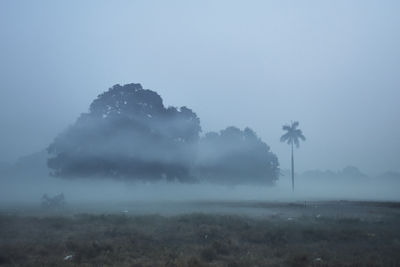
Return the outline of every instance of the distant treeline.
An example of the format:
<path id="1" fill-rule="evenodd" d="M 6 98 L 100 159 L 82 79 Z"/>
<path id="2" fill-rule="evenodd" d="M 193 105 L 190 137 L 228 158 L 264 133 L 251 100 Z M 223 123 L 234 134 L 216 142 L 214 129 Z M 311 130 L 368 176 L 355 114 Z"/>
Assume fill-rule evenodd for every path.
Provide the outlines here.
<path id="1" fill-rule="evenodd" d="M 116 85 L 98 96 L 91 104 L 88 112 L 80 115 L 76 122 L 62 133 L 49 145 L 47 150 L 51 156 L 48 160 L 48 166 L 52 171 L 52 175 L 63 177 L 109 177 L 119 179 L 153 181 L 163 179 L 171 181 L 192 182 L 202 180 L 219 183 L 267 183 L 271 184 L 279 178 L 279 164 L 276 155 L 271 152 L 269 146 L 260 139 L 254 131 L 249 128 L 242 130 L 235 127 L 229 127 L 219 132 L 206 133 L 204 137 L 200 137 L 201 130 L 200 119 L 192 110 L 186 107 L 164 107 L 162 98 L 156 92 L 142 88 L 141 84 L 128 84 L 123 86 Z"/>
<path id="2" fill-rule="evenodd" d="M 308 180 L 316 182 L 319 181 L 330 181 L 353 182 L 364 182 L 369 180 L 373 181 L 392 182 L 400 182 L 400 173 L 393 171 L 387 171 L 376 175 L 370 176 L 364 173 L 354 166 L 348 166 L 340 170 L 336 171 L 328 170 L 309 170 L 299 174 L 299 178 L 304 181 Z M 290 176 L 289 171 L 281 171 L 283 175 Z"/>

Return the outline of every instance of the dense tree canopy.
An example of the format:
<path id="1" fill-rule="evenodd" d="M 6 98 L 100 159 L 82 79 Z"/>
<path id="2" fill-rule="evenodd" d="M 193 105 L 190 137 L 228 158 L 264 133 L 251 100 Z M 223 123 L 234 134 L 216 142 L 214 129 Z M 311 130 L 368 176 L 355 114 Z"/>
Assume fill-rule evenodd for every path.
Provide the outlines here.
<path id="1" fill-rule="evenodd" d="M 156 92 L 144 89 L 140 84 L 128 84 L 123 86 L 116 85 L 98 96 L 91 104 L 88 112 L 80 115 L 76 122 L 62 133 L 49 145 L 48 150 L 51 156 L 48 160 L 48 165 L 53 175 L 64 177 L 91 177 L 95 176 L 134 180 L 138 179 L 148 181 L 161 179 L 176 180 L 183 182 L 193 181 L 193 177 L 211 182 L 228 183 L 266 182 L 271 183 L 277 179 L 279 170 L 277 157 L 272 153 L 267 145 L 249 128 L 242 131 L 234 127 L 230 127 L 218 133 L 208 133 L 202 138 L 198 137 L 201 131 L 200 121 L 196 114 L 188 108 L 164 107 L 162 99 Z"/>
<path id="2" fill-rule="evenodd" d="M 199 147 L 199 153 L 197 165 L 197 172 L 199 176 L 211 182 L 230 184 L 249 183 L 272 183 L 278 179 L 279 171 L 279 164 L 276 155 L 271 152 L 269 147 L 259 138 L 253 130 L 247 128 L 243 131 L 235 127 L 229 127 L 217 133 L 213 132 L 207 134 L 201 139 Z"/>
<path id="3" fill-rule="evenodd" d="M 49 159 L 48 166 L 53 170 L 53 174 L 59 176 L 109 176 L 123 178 L 157 179 L 161 178 L 185 180 L 189 178 L 189 170 L 194 160 L 194 146 L 199 138 L 200 129 L 200 121 L 196 114 L 186 107 L 177 108 L 173 107 L 165 108 L 161 98 L 156 92 L 143 89 L 140 84 L 129 84 L 122 86 L 116 85 L 97 97 L 90 106 L 89 112 L 81 115 L 73 125 L 55 139 L 53 143 L 48 147 L 48 151 L 53 157 Z"/>

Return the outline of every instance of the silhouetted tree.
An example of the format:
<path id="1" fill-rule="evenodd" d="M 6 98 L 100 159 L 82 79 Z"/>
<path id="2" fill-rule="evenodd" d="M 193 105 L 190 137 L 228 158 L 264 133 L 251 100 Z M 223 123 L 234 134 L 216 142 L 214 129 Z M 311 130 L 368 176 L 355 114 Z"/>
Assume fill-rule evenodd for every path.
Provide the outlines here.
<path id="1" fill-rule="evenodd" d="M 293 122 L 289 125 L 285 125 L 281 128 L 286 132 L 285 134 L 281 136 L 280 141 L 283 142 L 287 142 L 290 146 L 291 144 L 291 167 L 292 185 L 292 189 L 294 192 L 294 163 L 293 144 L 295 144 L 297 148 L 298 146 L 299 148 L 299 139 L 303 140 L 304 141 L 306 139 L 301 130 L 296 128 L 299 126 L 299 122 Z"/>
<path id="2" fill-rule="evenodd" d="M 159 179 L 163 177 L 170 180 L 175 179 L 186 181 L 190 178 L 190 169 L 194 162 L 195 154 L 194 150 L 199 139 L 200 127 L 200 120 L 193 111 L 185 107 L 178 108 L 172 107 L 165 108 L 162 99 L 156 92 L 143 89 L 140 84 L 128 84 L 123 86 L 116 85 L 98 96 L 91 104 L 88 113 L 82 113 L 75 123 L 57 137 L 48 147 L 48 151 L 52 156 L 48 161 L 48 165 L 53 171 L 54 175 L 63 177 L 102 176 L 130 179 L 134 178 L 150 180 Z"/>
<path id="3" fill-rule="evenodd" d="M 197 164 L 197 173 L 201 179 L 211 182 L 230 184 L 253 183 L 264 183 L 271 184 L 277 180 L 279 172 L 279 164 L 276 155 L 271 152 L 269 146 L 260 139 L 253 130 L 247 128 L 243 131 L 235 127 L 229 127 L 219 133 L 212 132 L 208 133 L 200 140 L 199 147 L 199 152 Z"/>

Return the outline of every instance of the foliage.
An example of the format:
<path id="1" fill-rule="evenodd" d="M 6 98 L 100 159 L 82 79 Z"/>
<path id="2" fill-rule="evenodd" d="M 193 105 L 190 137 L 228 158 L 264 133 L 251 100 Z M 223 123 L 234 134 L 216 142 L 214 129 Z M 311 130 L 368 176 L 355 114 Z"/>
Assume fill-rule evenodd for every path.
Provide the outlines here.
<path id="1" fill-rule="evenodd" d="M 48 151 L 51 156 L 48 163 L 53 175 L 63 177 L 108 177 L 121 179 L 153 181 L 161 179 L 176 180 L 183 182 L 194 181 L 194 174 L 213 182 L 233 183 L 262 182 L 271 183 L 277 179 L 279 170 L 277 157 L 271 152 L 269 147 L 258 137 L 254 131 L 248 128 L 242 131 L 234 127 L 229 127 L 219 133 L 209 133 L 204 137 L 200 139 L 199 135 L 201 131 L 200 120 L 194 112 L 186 107 L 177 108 L 173 107 L 164 107 L 162 99 L 156 92 L 143 89 L 140 84 L 128 84 L 123 86 L 116 85 L 98 96 L 90 105 L 89 112 L 81 114 L 75 123 L 57 137 L 48 147 Z"/>
<path id="2" fill-rule="evenodd" d="M 82 114 L 73 125 L 55 139 L 53 143 L 48 147 L 48 151 L 53 157 L 48 160 L 48 165 L 56 176 L 108 176 L 122 178 L 160 179 L 161 178 L 185 180 L 189 179 L 189 170 L 194 158 L 193 148 L 199 137 L 200 127 L 200 121 L 196 114 L 186 107 L 177 108 L 173 107 L 165 108 L 161 98 L 156 92 L 143 89 L 140 84 L 129 84 L 122 86 L 116 85 L 97 97 L 90 106 L 89 112 Z"/>
<path id="3" fill-rule="evenodd" d="M 283 135 L 281 137 L 280 141 L 282 142 L 286 142 L 290 145 L 296 144 L 296 147 L 299 147 L 299 139 L 305 141 L 306 139 L 302 132 L 302 130 L 296 128 L 299 126 L 299 122 L 295 121 L 297 122 L 292 122 L 291 125 L 284 125 L 282 128 L 282 129 L 287 132 Z"/>
<path id="4" fill-rule="evenodd" d="M 276 155 L 271 152 L 269 146 L 260 139 L 252 129 L 248 128 L 242 131 L 235 127 L 229 127 L 217 133 L 213 132 L 207 134 L 200 141 L 198 163 L 198 170 L 199 176 L 211 182 L 226 183 L 272 183 L 278 179 L 279 171 L 279 164 Z"/>

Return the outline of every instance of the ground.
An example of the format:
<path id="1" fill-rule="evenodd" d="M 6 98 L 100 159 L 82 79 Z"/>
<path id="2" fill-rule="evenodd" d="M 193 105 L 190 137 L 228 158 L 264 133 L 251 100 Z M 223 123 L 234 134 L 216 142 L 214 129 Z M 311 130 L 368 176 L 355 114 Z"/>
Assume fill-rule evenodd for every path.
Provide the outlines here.
<path id="1" fill-rule="evenodd" d="M 122 210 L 106 208 L 90 209 L 90 205 L 77 207 L 70 205 L 58 210 L 46 210 L 30 207 L 1 207 L 0 212 L 0 266 L 230 266 L 400 266 L 400 203 L 335 201 L 329 202 L 238 202 L 153 203 L 149 209 L 153 214 L 141 212 L 146 209 L 146 204 L 134 205 L 124 204 Z M 156 212 L 158 208 L 164 212 Z"/>

